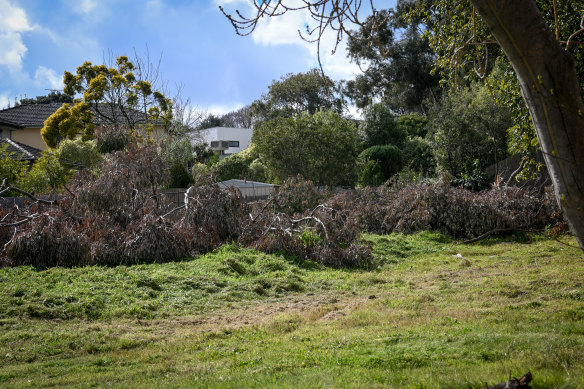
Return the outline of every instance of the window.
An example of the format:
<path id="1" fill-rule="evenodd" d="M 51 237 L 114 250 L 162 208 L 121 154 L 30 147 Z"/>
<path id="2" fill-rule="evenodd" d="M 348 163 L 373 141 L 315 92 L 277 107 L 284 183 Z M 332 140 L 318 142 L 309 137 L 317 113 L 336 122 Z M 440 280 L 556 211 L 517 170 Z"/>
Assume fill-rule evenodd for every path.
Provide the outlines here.
<path id="1" fill-rule="evenodd" d="M 239 141 L 229 141 L 228 143 L 229 147 L 239 147 Z"/>

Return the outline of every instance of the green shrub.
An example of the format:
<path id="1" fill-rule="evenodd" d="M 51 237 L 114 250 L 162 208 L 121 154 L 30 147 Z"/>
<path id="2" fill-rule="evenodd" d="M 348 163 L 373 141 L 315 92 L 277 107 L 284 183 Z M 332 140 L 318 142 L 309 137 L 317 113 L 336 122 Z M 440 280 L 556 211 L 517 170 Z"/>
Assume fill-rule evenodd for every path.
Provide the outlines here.
<path id="1" fill-rule="evenodd" d="M 250 164 L 246 158 L 237 153 L 220 160 L 214 167 L 215 174 L 218 181 L 223 181 L 231 179 L 241 179 L 249 177 L 249 166 Z"/>
<path id="2" fill-rule="evenodd" d="M 253 141 L 264 164 L 282 181 L 299 174 L 319 185 L 330 186 L 353 186 L 355 181 L 355 161 L 358 151 L 357 131 L 353 123 L 343 118 L 331 111 L 323 111 L 310 115 L 304 114 L 291 118 L 279 118 L 265 122 L 254 129 Z"/>
<path id="3" fill-rule="evenodd" d="M 397 124 L 400 130 L 407 135 L 408 138 L 420 137 L 422 138 L 426 137 L 428 120 L 425 116 L 417 113 L 411 113 L 409 114 L 404 114 L 398 117 Z"/>
<path id="4" fill-rule="evenodd" d="M 167 186 L 170 188 L 188 188 L 194 181 L 185 166 L 181 163 L 175 163 L 170 170 L 170 181 Z"/>
<path id="5" fill-rule="evenodd" d="M 406 134 L 398 125 L 390 109 L 384 103 L 377 103 L 366 108 L 364 112 L 364 119 L 359 128 L 359 134 L 365 148 L 367 148 L 378 145 L 384 145 L 391 144 L 400 147 L 405 140 Z"/>
<path id="6" fill-rule="evenodd" d="M 395 146 L 387 144 L 382 146 L 373 146 L 361 152 L 358 158 L 359 164 L 366 168 L 368 162 L 374 161 L 378 164 L 385 179 L 384 181 L 396 174 L 401 168 L 401 151 Z M 368 168 L 372 170 L 372 167 Z"/>
<path id="7" fill-rule="evenodd" d="M 8 151 L 8 144 L 0 145 L 0 188 L 3 186 L 16 186 L 19 181 L 25 176 L 28 166 L 27 162 L 16 159 L 17 155 L 16 153 L 12 153 Z M 4 193 L 3 196 L 18 196 L 16 192 L 9 191 Z"/>
<path id="8" fill-rule="evenodd" d="M 384 175 L 378 162 L 373 160 L 369 160 L 361 165 L 360 174 L 359 173 L 358 183 L 362 186 L 378 186 L 387 180 Z"/>
<path id="9" fill-rule="evenodd" d="M 436 160 L 435 160 L 431 144 L 426 140 L 420 137 L 414 137 L 406 141 L 402 150 L 402 160 L 404 169 L 410 170 L 427 177 L 435 176 L 436 171 Z"/>
<path id="10" fill-rule="evenodd" d="M 58 154 L 52 150 L 48 149 L 43 152 L 41 156 L 32 167 L 28 173 L 18 183 L 19 187 L 29 192 L 36 194 L 57 190 L 69 180 L 73 174 L 73 170 L 62 165 L 59 161 Z"/>

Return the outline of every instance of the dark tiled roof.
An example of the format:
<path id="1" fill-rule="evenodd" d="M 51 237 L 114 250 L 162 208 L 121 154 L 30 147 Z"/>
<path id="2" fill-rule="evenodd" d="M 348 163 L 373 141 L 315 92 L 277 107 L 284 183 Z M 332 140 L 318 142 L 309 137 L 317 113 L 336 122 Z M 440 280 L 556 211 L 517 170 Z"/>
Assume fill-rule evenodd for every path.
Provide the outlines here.
<path id="1" fill-rule="evenodd" d="M 48 104 L 33 104 L 16 106 L 8 109 L 0 110 L 0 125 L 4 122 L 8 122 L 7 126 L 32 127 L 43 127 L 45 120 L 64 104 L 61 103 L 52 103 Z M 134 110 L 130 110 L 131 119 L 137 122 L 145 121 L 145 114 L 142 112 Z M 99 105 L 104 115 L 111 116 L 112 113 L 110 107 L 105 105 Z M 113 114 L 122 120 L 124 120 L 120 110 L 117 108 Z M 154 121 L 154 124 L 162 124 L 162 121 Z"/>
<path id="2" fill-rule="evenodd" d="M 4 144 L 8 144 L 7 149 L 8 153 L 13 153 L 15 159 L 24 160 L 34 160 L 38 159 L 41 155 L 42 151 L 38 149 L 28 145 L 15 141 L 8 139 L 0 139 L 0 146 L 3 146 Z"/>
<path id="3" fill-rule="evenodd" d="M 50 104 L 34 104 L 17 106 L 0 111 L 0 120 L 3 120 L 18 124 L 23 127 L 43 127 L 45 120 L 59 108 L 62 106 L 62 103 L 52 103 Z"/>
<path id="4" fill-rule="evenodd" d="M 21 128 L 23 127 L 18 124 L 13 122 L 5 119 L 0 118 L 0 126 L 15 128 Z"/>

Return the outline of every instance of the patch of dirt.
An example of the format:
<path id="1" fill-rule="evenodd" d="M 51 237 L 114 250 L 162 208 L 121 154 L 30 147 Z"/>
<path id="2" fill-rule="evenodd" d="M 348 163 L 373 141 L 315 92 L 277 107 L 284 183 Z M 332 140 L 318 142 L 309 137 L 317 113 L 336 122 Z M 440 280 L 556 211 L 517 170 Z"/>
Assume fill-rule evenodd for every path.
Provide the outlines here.
<path id="1" fill-rule="evenodd" d="M 204 316 L 196 317 L 184 317 L 168 319 L 146 320 L 138 320 L 129 324 L 133 327 L 148 327 L 154 337 L 165 337 L 178 333 L 187 334 L 234 330 L 243 327 L 255 326 L 260 327 L 272 321 L 278 316 L 285 314 L 290 315 L 298 315 L 307 321 L 323 322 L 340 319 L 368 302 L 370 298 L 366 296 L 331 294 L 317 296 L 311 295 L 294 296 L 288 299 L 271 301 L 231 308 L 226 308 L 211 312 Z"/>

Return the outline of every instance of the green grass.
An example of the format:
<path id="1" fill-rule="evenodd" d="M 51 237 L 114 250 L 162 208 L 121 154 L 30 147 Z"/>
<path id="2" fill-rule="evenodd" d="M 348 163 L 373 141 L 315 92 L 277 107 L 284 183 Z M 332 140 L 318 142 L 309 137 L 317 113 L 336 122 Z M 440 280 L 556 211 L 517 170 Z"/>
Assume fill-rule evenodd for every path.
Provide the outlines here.
<path id="1" fill-rule="evenodd" d="M 113 268 L 56 268 L 40 271 L 27 267 L 0 269 L 0 387 L 236 387 L 341 387 L 480 388 L 507 380 L 510 371 L 516 377 L 532 371 L 535 388 L 584 388 L 584 257 L 572 238 L 561 238 L 562 243 L 531 235 L 486 240 L 472 245 L 457 245 L 435 232 L 414 235 L 366 236 L 380 264 L 376 270 L 338 270 L 281 256 L 263 254 L 227 245 L 216 252 L 181 262 Z"/>

